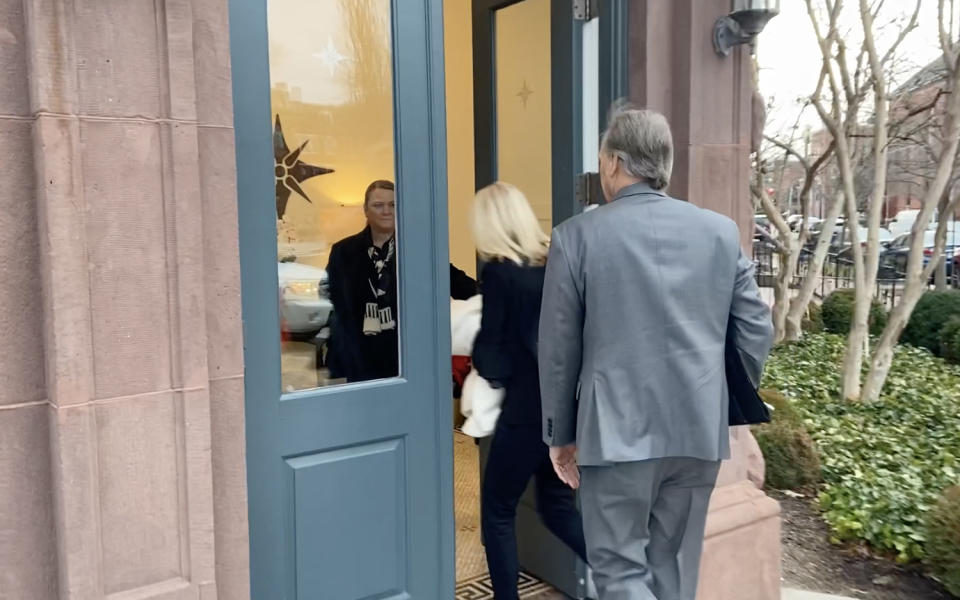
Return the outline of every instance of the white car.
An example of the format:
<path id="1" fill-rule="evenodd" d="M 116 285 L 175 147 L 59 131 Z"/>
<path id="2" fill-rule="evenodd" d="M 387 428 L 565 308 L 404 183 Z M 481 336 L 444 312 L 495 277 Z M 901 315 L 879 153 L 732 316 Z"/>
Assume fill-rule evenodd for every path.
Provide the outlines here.
<path id="1" fill-rule="evenodd" d="M 328 277 L 324 269 L 294 262 L 278 262 L 278 276 L 282 327 L 284 332 L 300 334 L 318 333 L 327 326 L 333 307 L 328 294 Z"/>

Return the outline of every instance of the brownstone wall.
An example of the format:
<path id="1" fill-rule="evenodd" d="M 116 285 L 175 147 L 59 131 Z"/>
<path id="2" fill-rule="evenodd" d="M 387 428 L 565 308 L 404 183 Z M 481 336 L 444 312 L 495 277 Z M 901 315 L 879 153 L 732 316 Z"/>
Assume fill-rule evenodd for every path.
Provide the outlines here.
<path id="1" fill-rule="evenodd" d="M 234 156 L 226 0 L 135 0 L 91 2 L 48 0 L 0 0 L 0 293 L 0 535 L 0 597 L 13 599 L 100 598 L 124 592 L 135 598 L 243 598 L 248 596 L 242 361 Z"/>
<path id="2" fill-rule="evenodd" d="M 730 12 L 729 0 L 631 0 L 629 34 L 629 90 L 632 103 L 664 112 L 671 124 L 675 147 L 675 166 L 669 193 L 699 205 L 726 214 L 738 222 L 746 248 L 752 238 L 752 206 L 748 189 L 752 90 L 749 51 L 741 46 L 725 59 L 716 55 L 711 44 L 715 19 Z"/>

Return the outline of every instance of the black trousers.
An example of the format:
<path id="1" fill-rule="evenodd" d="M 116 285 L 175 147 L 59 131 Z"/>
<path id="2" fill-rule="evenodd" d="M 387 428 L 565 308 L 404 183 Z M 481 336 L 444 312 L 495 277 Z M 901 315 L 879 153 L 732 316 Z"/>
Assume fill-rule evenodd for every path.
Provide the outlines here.
<path id="1" fill-rule="evenodd" d="M 519 569 L 515 522 L 517 505 L 531 478 L 535 476 L 537 509 L 545 526 L 586 562 L 586 552 L 581 515 L 576 507 L 574 491 L 561 482 L 553 470 L 547 446 L 542 442 L 540 425 L 497 425 L 491 444 L 483 484 L 481 519 L 488 567 L 496 600 L 517 600 Z"/>

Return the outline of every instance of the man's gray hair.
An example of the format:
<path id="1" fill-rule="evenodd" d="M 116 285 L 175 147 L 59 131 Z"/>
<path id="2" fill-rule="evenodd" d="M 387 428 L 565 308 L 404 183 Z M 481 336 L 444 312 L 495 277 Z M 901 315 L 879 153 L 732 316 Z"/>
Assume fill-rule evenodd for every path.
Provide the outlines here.
<path id="1" fill-rule="evenodd" d="M 608 127 L 603 136 L 601 143 L 601 150 L 619 159 L 623 169 L 633 177 L 648 181 L 653 188 L 659 190 L 665 189 L 669 185 L 673 163 L 673 148 L 671 131 L 666 118 L 656 111 L 635 108 L 628 105 L 616 105 L 610 114 Z"/>

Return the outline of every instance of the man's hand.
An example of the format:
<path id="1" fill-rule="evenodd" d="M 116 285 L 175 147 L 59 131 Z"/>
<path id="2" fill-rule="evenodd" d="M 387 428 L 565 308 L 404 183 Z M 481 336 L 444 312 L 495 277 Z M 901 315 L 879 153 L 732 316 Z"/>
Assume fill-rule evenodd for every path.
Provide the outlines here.
<path id="1" fill-rule="evenodd" d="M 580 475 L 576 458 L 576 445 L 569 445 L 560 447 L 550 447 L 549 451 L 551 460 L 556 473 L 561 481 L 573 489 L 578 489 L 580 482 Z"/>

